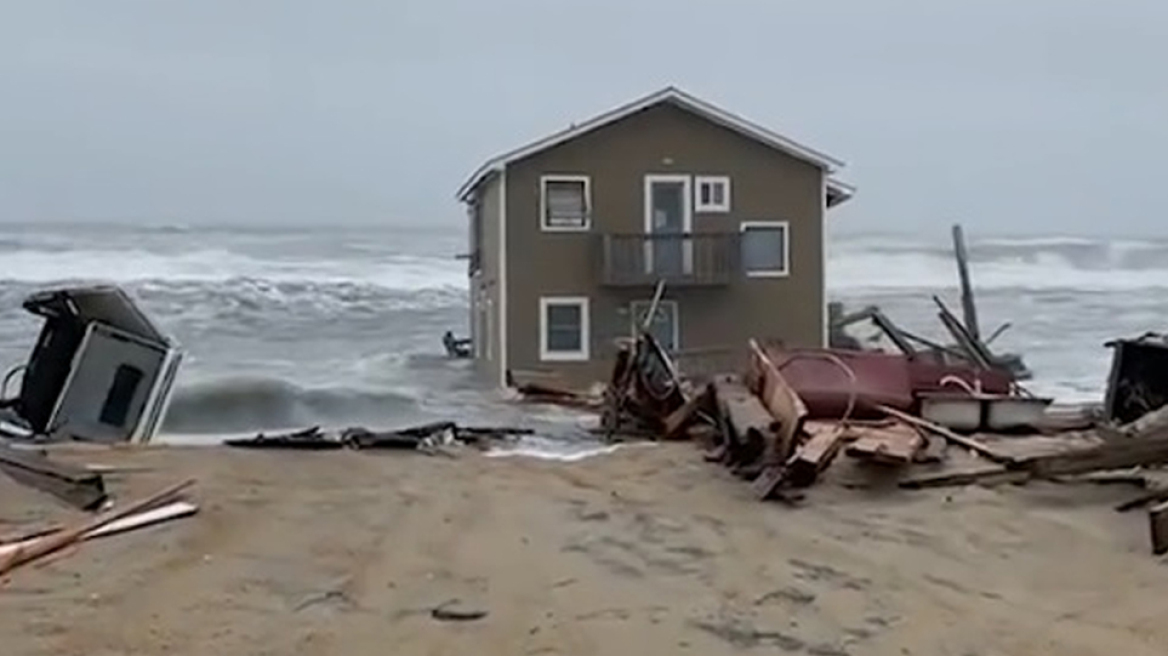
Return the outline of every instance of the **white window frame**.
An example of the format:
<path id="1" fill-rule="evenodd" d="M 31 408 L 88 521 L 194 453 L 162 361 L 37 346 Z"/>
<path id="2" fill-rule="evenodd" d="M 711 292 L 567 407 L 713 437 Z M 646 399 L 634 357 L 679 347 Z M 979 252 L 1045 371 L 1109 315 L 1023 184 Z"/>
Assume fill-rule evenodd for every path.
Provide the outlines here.
<path id="1" fill-rule="evenodd" d="M 680 331 L 680 323 L 679 306 L 676 300 L 660 300 L 658 307 L 659 312 L 667 308 L 671 308 L 672 322 L 672 342 L 673 350 L 681 350 Z M 631 324 L 632 335 L 635 339 L 643 325 L 638 320 L 637 314 L 639 309 L 644 307 L 646 312 L 653 302 L 650 300 L 639 300 L 631 302 L 630 306 Z"/>
<path id="2" fill-rule="evenodd" d="M 719 176 L 699 175 L 694 177 L 694 211 L 701 213 L 727 213 L 731 211 L 731 178 L 727 176 Z M 703 185 L 722 185 L 724 189 L 722 203 L 702 203 L 702 189 Z"/>
<path id="3" fill-rule="evenodd" d="M 571 174 L 547 174 L 540 177 L 540 215 L 539 219 L 541 230 L 545 232 L 587 232 L 591 230 L 592 206 L 590 176 Z M 585 218 L 582 226 L 550 226 L 547 222 L 547 186 L 549 182 L 583 182 L 585 210 Z"/>
<path id="4" fill-rule="evenodd" d="M 540 314 L 539 318 L 540 340 L 540 361 L 562 362 L 575 361 L 586 361 L 590 359 L 590 323 L 589 298 L 585 296 L 545 296 L 540 298 Z M 581 349 L 577 351 L 550 351 L 548 343 L 548 308 L 555 305 L 575 305 L 581 307 Z"/>
<path id="5" fill-rule="evenodd" d="M 754 271 L 746 269 L 747 263 L 743 261 L 742 265 L 747 277 L 758 278 L 781 278 L 789 276 L 791 271 L 790 252 L 790 243 L 791 235 L 789 221 L 743 221 L 740 225 L 740 232 L 742 236 L 752 228 L 772 229 L 781 228 L 783 232 L 783 270 L 760 270 Z"/>

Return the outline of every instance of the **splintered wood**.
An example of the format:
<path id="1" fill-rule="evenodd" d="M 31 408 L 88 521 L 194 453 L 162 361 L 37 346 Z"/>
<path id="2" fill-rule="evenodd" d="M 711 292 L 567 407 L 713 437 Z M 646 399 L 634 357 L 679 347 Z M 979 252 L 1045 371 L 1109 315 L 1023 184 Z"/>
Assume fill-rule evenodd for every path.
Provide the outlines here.
<path id="1" fill-rule="evenodd" d="M 849 456 L 881 464 L 896 465 L 907 465 L 917 461 L 927 445 L 927 441 L 915 427 L 900 423 L 891 423 L 883 426 L 849 427 L 848 432 L 856 438 L 847 448 L 846 452 Z"/>

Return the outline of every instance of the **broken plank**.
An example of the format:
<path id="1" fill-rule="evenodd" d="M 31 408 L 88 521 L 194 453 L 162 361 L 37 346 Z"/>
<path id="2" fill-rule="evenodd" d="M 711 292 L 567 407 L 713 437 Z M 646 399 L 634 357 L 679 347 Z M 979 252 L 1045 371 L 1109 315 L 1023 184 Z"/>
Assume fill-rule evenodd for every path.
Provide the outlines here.
<path id="1" fill-rule="evenodd" d="M 1126 512 L 1152 503 L 1156 503 L 1168 501 L 1168 489 L 1158 489 L 1138 496 L 1130 500 L 1117 505 L 1115 508 L 1117 512 Z"/>
<path id="2" fill-rule="evenodd" d="M 1032 457 L 1016 461 L 1013 467 L 1028 470 L 1035 476 L 1047 478 L 1055 476 L 1063 476 L 1107 470 L 1125 469 L 1137 466 L 1147 466 L 1168 463 L 1168 436 L 1156 438 L 1130 438 L 1122 441 L 1110 442 L 1094 447 L 1050 455 Z"/>
<path id="3" fill-rule="evenodd" d="M 840 426 L 827 426 L 815 431 L 807 441 L 797 448 L 787 465 L 786 479 L 795 487 L 805 487 L 813 484 L 821 473 L 826 470 L 840 450 L 846 440 L 845 431 Z"/>
<path id="4" fill-rule="evenodd" d="M 34 540 L 9 554 L 0 558 L 0 576 L 23 565 L 71 545 L 82 539 L 87 534 L 102 528 L 111 523 L 151 508 L 170 499 L 195 483 L 192 478 L 164 489 L 155 494 L 132 503 L 124 507 L 112 509 L 86 521 L 56 533 Z"/>
<path id="5" fill-rule="evenodd" d="M 795 447 L 797 437 L 809 412 L 802 400 L 787 382 L 771 359 L 753 338 L 749 343 L 751 351 L 751 369 L 760 379 L 759 396 L 764 406 L 780 424 L 773 437 L 767 444 L 764 460 L 771 464 L 778 464 L 786 461 L 791 455 Z"/>
<path id="6" fill-rule="evenodd" d="M 851 430 L 857 434 L 857 439 L 846 448 L 847 456 L 881 464 L 894 465 L 908 465 L 918 460 L 927 443 L 915 427 L 905 424 L 895 424 L 887 427 L 877 427 L 858 429 L 853 427 Z"/>
<path id="7" fill-rule="evenodd" d="M 685 430 L 700 416 L 701 411 L 709 405 L 713 393 L 711 386 L 706 386 L 698 393 L 693 395 L 679 408 L 666 417 L 662 434 L 662 438 L 666 440 L 677 440 L 686 436 Z"/>
<path id="8" fill-rule="evenodd" d="M 974 439 L 960 435 L 942 426 L 885 405 L 879 404 L 875 408 L 895 418 L 938 435 L 953 443 L 970 450 L 992 461 L 1002 464 L 1013 463 L 1014 459 L 1009 456 L 998 453 L 984 444 Z"/>
<path id="9" fill-rule="evenodd" d="M 718 403 L 723 409 L 730 434 L 730 444 L 733 457 L 732 464 L 755 462 L 761 458 L 768 439 L 772 439 L 778 424 L 759 398 L 751 393 L 743 384 L 735 380 L 719 379 L 714 382 L 715 393 Z"/>
<path id="10" fill-rule="evenodd" d="M 1031 476 L 1026 471 L 1013 471 L 999 465 L 987 463 L 980 463 L 972 467 L 954 468 L 943 468 L 937 471 L 915 474 L 901 480 L 898 484 L 901 488 L 912 489 L 919 489 L 977 484 L 986 486 L 1000 484 L 1025 482 Z"/>
<path id="11" fill-rule="evenodd" d="M 170 520 L 193 515 L 198 511 L 198 506 L 186 501 L 177 501 L 169 504 L 148 510 L 111 522 L 102 527 L 84 534 L 80 539 L 84 541 L 125 532 Z M 20 541 L 0 545 L 0 561 L 14 553 L 33 544 L 40 537 L 57 533 L 62 529 L 58 528 L 32 536 L 28 536 Z"/>
<path id="12" fill-rule="evenodd" d="M 1153 554 L 1158 556 L 1168 553 L 1168 502 L 1162 502 L 1149 509 L 1149 522 Z"/>
<path id="13" fill-rule="evenodd" d="M 0 469 L 16 481 L 53 495 L 82 510 L 96 510 L 107 499 L 102 475 L 84 468 L 53 461 L 43 454 L 35 451 L 13 449 L 6 446 L 0 446 Z"/>

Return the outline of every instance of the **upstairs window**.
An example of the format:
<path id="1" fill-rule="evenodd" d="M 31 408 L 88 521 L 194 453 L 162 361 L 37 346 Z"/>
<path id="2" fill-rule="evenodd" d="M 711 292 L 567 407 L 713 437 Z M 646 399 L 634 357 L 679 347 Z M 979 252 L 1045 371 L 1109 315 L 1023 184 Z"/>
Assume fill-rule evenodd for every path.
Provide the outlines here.
<path id="1" fill-rule="evenodd" d="M 544 231 L 587 231 L 590 227 L 590 185 L 588 176 L 549 175 L 541 177 L 541 226 Z"/>
<path id="2" fill-rule="evenodd" d="M 744 271 L 748 277 L 783 277 L 789 275 L 789 224 L 785 221 L 752 221 L 741 223 L 741 258 Z"/>
<path id="3" fill-rule="evenodd" d="M 731 208 L 730 178 L 726 176 L 695 176 L 695 183 L 694 187 L 695 193 L 694 207 L 696 212 L 713 213 L 722 213 L 729 212 Z"/>

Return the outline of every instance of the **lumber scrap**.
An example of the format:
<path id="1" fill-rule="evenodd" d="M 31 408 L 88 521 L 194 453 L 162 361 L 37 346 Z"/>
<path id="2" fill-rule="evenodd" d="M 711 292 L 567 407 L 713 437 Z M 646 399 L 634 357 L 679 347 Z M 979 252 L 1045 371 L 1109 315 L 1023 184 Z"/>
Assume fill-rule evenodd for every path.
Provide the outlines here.
<path id="1" fill-rule="evenodd" d="M 1168 502 L 1168 487 L 1147 492 L 1125 502 L 1119 504 L 1114 508 L 1119 512 L 1126 512 L 1153 503 Z"/>
<path id="2" fill-rule="evenodd" d="M 1168 434 L 1154 437 L 1133 438 L 1108 442 L 1095 447 L 1067 452 L 1021 459 L 1014 462 L 1013 468 L 1029 470 L 1034 476 L 1044 478 L 1090 473 L 1096 471 L 1125 469 L 1137 466 L 1146 466 L 1168 463 Z"/>
<path id="3" fill-rule="evenodd" d="M 50 494 L 82 510 L 91 511 L 100 507 L 107 498 L 102 475 L 85 468 L 53 461 L 42 452 L 14 449 L 0 443 L 0 470 L 18 482 Z"/>
<path id="4" fill-rule="evenodd" d="M 817 426 L 810 438 L 797 448 L 787 465 L 786 479 L 795 487 L 804 487 L 812 485 L 822 472 L 826 470 L 840 450 L 847 438 L 845 429 L 838 425 Z"/>
<path id="5" fill-rule="evenodd" d="M 942 426 L 885 405 L 879 404 L 875 407 L 888 415 L 905 422 L 931 432 L 992 461 L 1002 464 L 1010 464 L 1015 461 L 1012 457 L 998 453 L 986 445 L 972 438 L 960 435 Z"/>
<path id="6" fill-rule="evenodd" d="M 1162 502 L 1149 509 L 1149 522 L 1153 554 L 1158 556 L 1168 553 L 1168 502 Z"/>
<path id="7" fill-rule="evenodd" d="M 751 339 L 749 343 L 751 352 L 750 367 L 753 377 L 757 378 L 759 387 L 757 392 L 764 406 L 778 423 L 777 429 L 766 445 L 763 460 L 766 465 L 777 465 L 786 461 L 793 453 L 797 438 L 809 413 L 803 401 L 787 382 L 771 359 L 755 340 Z"/>
<path id="8" fill-rule="evenodd" d="M 66 547 L 82 539 L 86 534 L 102 528 L 111 523 L 151 508 L 175 496 L 195 483 L 193 478 L 163 489 L 155 494 L 131 503 L 123 507 L 113 509 L 64 530 L 34 540 L 0 559 L 0 576 L 28 563 Z"/>
<path id="9" fill-rule="evenodd" d="M 983 462 L 961 467 L 946 467 L 936 470 L 912 475 L 900 480 L 898 484 L 903 489 L 917 489 L 978 484 L 985 486 L 1009 483 L 1023 483 L 1031 477 L 1028 471 L 1012 471 L 1001 465 Z"/>
<path id="10" fill-rule="evenodd" d="M 176 501 L 169 504 L 146 510 L 109 523 L 102 527 L 88 532 L 81 536 L 82 541 L 113 535 L 171 520 L 192 515 L 198 511 L 198 506 L 186 501 Z M 29 546 L 39 538 L 59 532 L 61 528 L 57 528 L 40 532 L 36 535 L 29 535 L 15 542 L 0 544 L 0 561 L 13 553 Z"/>
<path id="11" fill-rule="evenodd" d="M 852 427 L 852 432 L 856 434 L 856 439 L 846 447 L 846 454 L 851 457 L 879 464 L 902 466 L 917 462 L 928 443 L 915 426 L 903 423 L 897 423 L 889 426 L 860 428 Z"/>
<path id="12" fill-rule="evenodd" d="M 712 386 L 708 385 L 703 387 L 701 391 L 690 396 L 682 406 L 668 415 L 664 421 L 662 438 L 666 440 L 684 439 L 687 435 L 686 430 L 691 427 L 703 411 L 711 405 L 713 394 Z"/>
<path id="13" fill-rule="evenodd" d="M 768 439 L 773 440 L 774 433 L 779 428 L 778 424 L 759 398 L 753 394 L 741 381 L 728 377 L 721 377 L 714 380 L 713 384 L 717 400 L 726 422 L 728 431 L 727 442 L 730 453 L 730 465 L 737 465 L 756 463 L 762 457 Z"/>
<path id="14" fill-rule="evenodd" d="M 318 425 L 306 429 L 272 435 L 261 433 L 251 438 L 235 438 L 224 440 L 224 445 L 237 448 L 268 449 L 319 450 L 336 450 L 344 446 L 341 442 L 326 437 Z"/>

